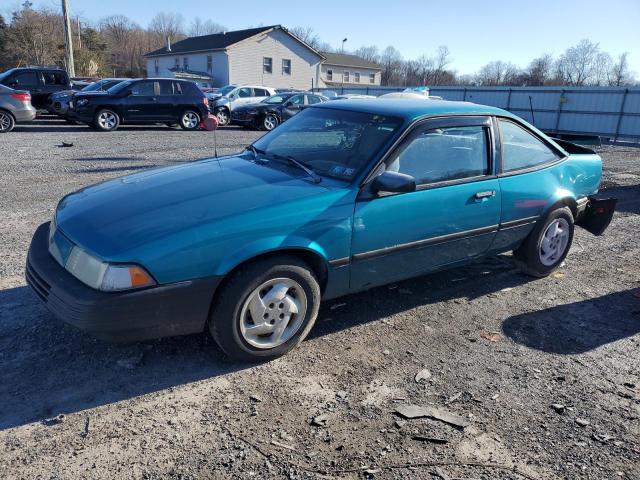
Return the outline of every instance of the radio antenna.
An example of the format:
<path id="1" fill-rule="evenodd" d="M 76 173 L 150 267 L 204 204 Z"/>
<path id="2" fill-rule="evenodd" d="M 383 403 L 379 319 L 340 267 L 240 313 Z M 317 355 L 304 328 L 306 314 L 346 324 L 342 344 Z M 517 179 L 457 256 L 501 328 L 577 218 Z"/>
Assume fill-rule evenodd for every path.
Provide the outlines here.
<path id="1" fill-rule="evenodd" d="M 213 130 L 214 136 L 214 157 L 217 158 L 218 158 L 217 147 L 217 128 Z"/>

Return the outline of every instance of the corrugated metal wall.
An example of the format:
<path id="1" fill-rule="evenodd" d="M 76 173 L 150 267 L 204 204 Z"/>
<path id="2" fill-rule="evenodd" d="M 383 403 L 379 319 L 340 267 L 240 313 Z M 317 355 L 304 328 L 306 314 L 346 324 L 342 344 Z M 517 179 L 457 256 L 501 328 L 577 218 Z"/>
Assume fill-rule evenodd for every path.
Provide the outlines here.
<path id="1" fill-rule="evenodd" d="M 430 94 L 449 100 L 467 101 L 499 107 L 512 112 L 544 131 L 553 133 L 579 135 L 594 135 L 609 138 L 613 140 L 628 140 L 640 143 L 640 87 L 507 87 L 430 87 Z M 376 95 L 402 90 L 405 88 L 387 87 L 355 87 L 326 89 L 340 93 L 352 93 Z"/>

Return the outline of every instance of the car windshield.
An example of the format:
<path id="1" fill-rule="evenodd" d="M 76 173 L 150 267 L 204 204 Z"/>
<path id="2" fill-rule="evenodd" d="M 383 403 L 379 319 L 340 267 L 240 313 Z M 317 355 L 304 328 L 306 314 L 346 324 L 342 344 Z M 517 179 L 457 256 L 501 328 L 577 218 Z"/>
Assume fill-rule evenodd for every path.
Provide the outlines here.
<path id="1" fill-rule="evenodd" d="M 403 122 L 398 118 L 368 113 L 326 108 L 308 108 L 264 136 L 253 144 L 256 150 L 266 157 L 293 157 L 320 175 L 351 181 L 374 157 L 378 155 L 398 132 Z"/>
<path id="2" fill-rule="evenodd" d="M 229 85 L 219 89 L 216 93 L 222 95 L 226 95 L 237 87 L 230 85 Z"/>
<path id="3" fill-rule="evenodd" d="M 262 100 L 261 104 L 262 103 L 273 104 L 280 104 L 284 102 L 286 98 L 284 96 L 280 95 L 274 95 Z"/>
<path id="4" fill-rule="evenodd" d="M 107 90 L 112 87 L 116 85 L 121 82 L 118 80 L 99 80 L 81 89 L 81 91 L 85 92 L 94 91 Z"/>
<path id="5" fill-rule="evenodd" d="M 108 89 L 107 92 L 111 94 L 116 94 L 122 91 L 129 86 L 135 81 L 131 80 L 129 81 L 124 81 L 117 84 Z"/>

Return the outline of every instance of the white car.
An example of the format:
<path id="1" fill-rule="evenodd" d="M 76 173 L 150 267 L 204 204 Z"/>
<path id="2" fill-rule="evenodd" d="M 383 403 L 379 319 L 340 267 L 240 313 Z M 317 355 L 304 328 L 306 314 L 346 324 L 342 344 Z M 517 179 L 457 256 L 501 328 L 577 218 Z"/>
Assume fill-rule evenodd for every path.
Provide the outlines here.
<path id="1" fill-rule="evenodd" d="M 253 103 L 257 103 L 271 96 L 276 94 L 276 89 L 269 87 L 254 85 L 228 85 L 221 88 L 216 92 L 207 94 L 211 111 L 216 115 L 220 126 L 225 126 L 230 124 L 231 117 L 230 113 L 237 106 Z"/>

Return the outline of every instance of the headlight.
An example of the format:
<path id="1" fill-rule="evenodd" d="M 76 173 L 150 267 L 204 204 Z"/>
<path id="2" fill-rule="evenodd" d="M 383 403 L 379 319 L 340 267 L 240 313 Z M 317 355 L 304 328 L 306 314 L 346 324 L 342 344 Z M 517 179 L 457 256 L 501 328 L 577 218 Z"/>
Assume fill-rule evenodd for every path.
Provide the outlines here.
<path id="1" fill-rule="evenodd" d="M 148 286 L 155 285 L 155 281 L 152 278 L 142 267 L 135 265 L 113 265 L 99 260 L 89 254 L 75 245 L 72 250 L 67 260 L 65 267 L 69 272 L 81 281 L 92 288 L 107 291 L 117 291 L 133 289 Z"/>
<path id="2" fill-rule="evenodd" d="M 81 107 L 89 103 L 89 100 L 85 98 L 86 99 L 80 99 L 75 102 L 75 103 L 77 107 Z"/>

